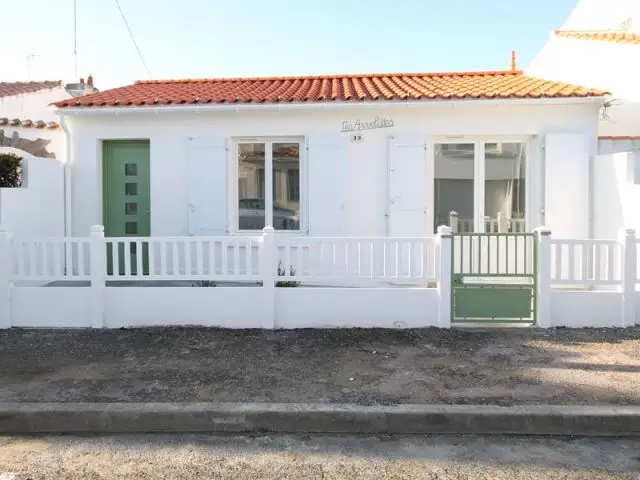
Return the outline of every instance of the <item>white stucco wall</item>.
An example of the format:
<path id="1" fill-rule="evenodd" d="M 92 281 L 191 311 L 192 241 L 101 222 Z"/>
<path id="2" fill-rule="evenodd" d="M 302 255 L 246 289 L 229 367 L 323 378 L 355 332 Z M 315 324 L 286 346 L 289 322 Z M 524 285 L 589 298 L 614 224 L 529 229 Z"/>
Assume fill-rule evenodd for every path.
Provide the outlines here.
<path id="1" fill-rule="evenodd" d="M 612 104 L 606 111 L 607 118 L 601 118 L 599 134 L 603 136 L 627 136 L 640 135 L 640 87 L 637 80 L 638 64 L 640 64 L 640 46 L 635 45 L 576 39 L 552 36 L 527 69 L 526 74 L 532 76 L 600 89 L 611 92 L 613 99 Z"/>
<path id="2" fill-rule="evenodd" d="M 0 147 L 0 153 L 14 153 L 23 157 L 23 186 L 16 188 L 0 188 L 0 223 L 4 228 L 8 228 L 16 237 L 64 237 L 64 194 L 63 165 L 59 160 L 51 158 L 38 158 L 21 151 L 7 147 Z"/>
<path id="3" fill-rule="evenodd" d="M 71 96 L 62 85 L 57 88 L 41 90 L 36 92 L 19 95 L 0 97 L 0 117 L 26 119 L 30 119 L 34 121 L 41 120 L 46 122 L 55 121 L 59 121 L 54 108 L 50 106 L 51 103 L 71 98 Z"/>
<path id="4" fill-rule="evenodd" d="M 372 119 L 377 116 L 393 119 L 393 128 L 363 131 L 363 142 L 348 142 L 346 158 L 345 236 L 386 236 L 388 203 L 387 184 L 388 136 L 410 133 L 423 137 L 427 143 L 441 140 L 462 143 L 467 135 L 495 141 L 508 141 L 514 137 L 530 138 L 528 161 L 531 166 L 531 186 L 527 201 L 531 228 L 540 224 L 544 193 L 541 146 L 543 136 L 552 133 L 574 133 L 583 135 L 590 155 L 594 155 L 597 147 L 597 104 L 527 105 L 450 103 L 412 108 L 359 109 L 355 108 L 306 110 L 271 112 L 228 111 L 213 113 L 154 113 L 67 117 L 71 133 L 72 186 L 72 228 L 75 235 L 86 236 L 90 225 L 102 223 L 101 202 L 101 139 L 149 139 L 151 152 L 151 233 L 155 236 L 187 235 L 189 228 L 186 158 L 188 137 L 204 137 L 307 136 L 320 134 L 339 135 L 343 120 Z M 427 209 L 433 209 L 433 181 L 424 177 Z M 577 169 L 586 173 L 580 177 L 588 179 L 590 158 L 580 158 Z M 328 184 L 326 189 L 327 201 L 330 201 L 332 185 Z M 587 183 L 573 186 L 589 192 Z M 229 153 L 228 163 L 235 161 Z M 570 223 L 575 220 L 569 216 L 566 221 Z M 570 177 L 562 182 L 572 182 Z"/>
<path id="5" fill-rule="evenodd" d="M 610 91 L 615 100 L 606 112 L 607 118 L 601 118 L 599 133 L 602 136 L 640 136 L 640 86 L 637 80 L 640 61 L 640 46 L 631 44 L 618 43 L 561 37 L 551 33 L 547 42 L 525 71 L 527 75 Z M 640 33 L 640 3 L 636 0 L 582 0 L 559 29 L 584 31 L 599 30 L 620 31 L 623 22 L 629 33 Z"/>

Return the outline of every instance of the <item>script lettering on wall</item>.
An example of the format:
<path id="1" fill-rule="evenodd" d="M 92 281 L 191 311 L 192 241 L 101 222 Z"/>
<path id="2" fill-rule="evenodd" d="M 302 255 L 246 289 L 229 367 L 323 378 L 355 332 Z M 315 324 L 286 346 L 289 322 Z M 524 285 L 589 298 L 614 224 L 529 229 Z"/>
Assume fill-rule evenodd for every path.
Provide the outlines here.
<path id="1" fill-rule="evenodd" d="M 341 133 L 375 129 L 384 128 L 390 128 L 394 126 L 394 123 L 392 119 L 381 117 L 376 117 L 372 120 L 368 121 L 364 121 L 359 119 L 352 121 L 343 121 L 342 126 Z"/>

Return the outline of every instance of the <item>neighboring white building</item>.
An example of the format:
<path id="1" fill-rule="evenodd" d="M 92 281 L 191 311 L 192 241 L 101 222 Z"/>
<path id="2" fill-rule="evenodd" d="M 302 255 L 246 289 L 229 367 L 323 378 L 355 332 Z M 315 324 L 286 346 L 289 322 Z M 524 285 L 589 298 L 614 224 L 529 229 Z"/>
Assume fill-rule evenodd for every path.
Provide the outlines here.
<path id="1" fill-rule="evenodd" d="M 0 222 L 5 228 L 9 228 L 18 235 L 27 236 L 62 236 L 64 232 L 64 169 L 65 137 L 51 103 L 72 98 L 78 95 L 97 91 L 93 87 L 93 81 L 90 76 L 87 84 L 82 80 L 77 84 L 65 85 L 60 81 L 22 82 L 0 82 L 0 152 L 13 152 L 22 157 L 23 180 L 21 188 L 0 188 Z"/>
<path id="2" fill-rule="evenodd" d="M 597 150 L 598 113 L 605 99 L 604 92 L 530 77 L 515 70 L 496 72 L 345 75 L 310 77 L 148 81 L 58 103 L 61 123 L 69 133 L 71 174 L 68 235 L 84 236 L 92 224 L 104 224 L 107 236 L 228 235 L 257 231 L 271 223 L 277 231 L 311 236 L 431 236 L 437 225 L 448 223 L 451 210 L 458 212 L 459 230 L 496 231 L 499 212 L 510 230 L 528 230 L 546 223 L 557 235 L 588 239 L 592 233 L 590 206 L 591 161 Z"/>
<path id="3" fill-rule="evenodd" d="M 640 86 L 637 79 L 640 68 L 640 3 L 636 0 L 582 0 L 559 29 L 554 31 L 546 44 L 526 70 L 527 75 L 538 76 L 558 81 L 588 85 L 611 93 L 610 99 L 600 112 L 599 133 L 599 156 L 594 163 L 593 177 L 597 180 L 593 185 L 596 211 L 594 232 L 598 238 L 611 238 L 620 225 L 640 229 L 640 214 L 637 207 L 640 196 Z"/>

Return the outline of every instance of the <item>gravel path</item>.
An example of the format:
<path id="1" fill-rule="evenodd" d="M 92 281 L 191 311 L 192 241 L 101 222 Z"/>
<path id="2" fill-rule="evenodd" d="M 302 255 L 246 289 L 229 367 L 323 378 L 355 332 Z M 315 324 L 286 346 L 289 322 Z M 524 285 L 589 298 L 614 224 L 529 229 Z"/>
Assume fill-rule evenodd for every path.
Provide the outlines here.
<path id="1" fill-rule="evenodd" d="M 80 438 L 76 437 L 0 438 L 0 480 L 79 479 L 149 479 L 156 478 L 189 479 L 204 478 L 227 479 L 329 480 L 372 479 L 450 480 L 455 479 L 492 480 L 577 480 L 640 479 L 640 441 L 627 439 L 569 439 L 522 437 L 474 437 L 452 436 L 416 437 L 348 437 L 240 436 L 222 437 L 197 435 L 167 436 L 128 436 Z"/>
<path id="2" fill-rule="evenodd" d="M 368 404 L 427 403 L 515 405 L 531 404 L 640 405 L 640 327 L 626 329 L 473 331 L 428 329 L 414 330 L 341 330 L 247 331 L 194 328 L 170 328 L 123 330 L 0 330 L 0 401 L 123 402 L 205 401 L 222 402 L 334 402 Z"/>

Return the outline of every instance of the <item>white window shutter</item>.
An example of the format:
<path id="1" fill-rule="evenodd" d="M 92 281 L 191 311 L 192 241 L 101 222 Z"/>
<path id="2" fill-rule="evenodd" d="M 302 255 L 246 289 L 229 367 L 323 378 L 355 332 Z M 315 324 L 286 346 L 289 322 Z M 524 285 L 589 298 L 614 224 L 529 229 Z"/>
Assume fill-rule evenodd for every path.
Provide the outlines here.
<path id="1" fill-rule="evenodd" d="M 581 134 L 564 133 L 562 134 L 549 134 L 545 136 L 544 162 L 545 168 L 544 176 L 545 198 L 545 226 L 549 228 L 554 236 L 569 238 L 589 238 L 589 151 L 587 137 Z"/>
<path id="2" fill-rule="evenodd" d="M 228 232 L 227 215 L 227 204 L 228 200 L 227 183 L 227 166 L 226 143 L 225 138 L 213 137 L 198 137 L 188 139 L 188 187 L 189 209 L 189 235 L 206 236 L 224 235 Z"/>
<path id="3" fill-rule="evenodd" d="M 428 190 L 425 139 L 423 135 L 415 133 L 400 133 L 389 137 L 388 180 L 388 235 L 395 237 L 424 237 L 430 233 L 427 221 Z"/>
<path id="4" fill-rule="evenodd" d="M 309 182 L 308 193 L 309 203 L 308 208 L 309 234 L 316 236 L 341 236 L 345 234 L 346 213 L 345 208 L 348 178 L 347 141 L 345 136 L 338 134 L 321 134 L 308 137 L 308 174 Z"/>

